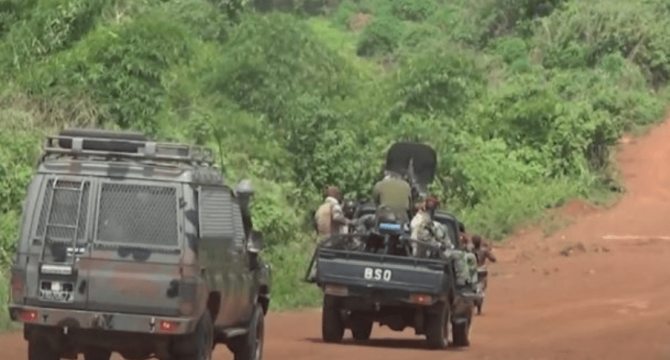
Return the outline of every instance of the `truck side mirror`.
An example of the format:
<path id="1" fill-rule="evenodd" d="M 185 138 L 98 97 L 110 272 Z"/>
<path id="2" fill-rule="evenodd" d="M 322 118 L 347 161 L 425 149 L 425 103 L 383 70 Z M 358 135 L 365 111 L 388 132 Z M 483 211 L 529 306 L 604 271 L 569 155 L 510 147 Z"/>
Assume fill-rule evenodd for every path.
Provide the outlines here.
<path id="1" fill-rule="evenodd" d="M 262 250 L 265 244 L 263 235 L 260 231 L 256 230 L 252 230 L 250 234 L 250 240 L 249 244 L 248 251 L 252 253 L 257 254 Z"/>
<path id="2" fill-rule="evenodd" d="M 237 185 L 235 189 L 235 193 L 240 201 L 240 205 L 245 208 L 248 208 L 249 203 L 251 198 L 254 194 L 254 190 L 252 186 L 250 181 L 245 179 L 245 180 L 240 181 Z"/>

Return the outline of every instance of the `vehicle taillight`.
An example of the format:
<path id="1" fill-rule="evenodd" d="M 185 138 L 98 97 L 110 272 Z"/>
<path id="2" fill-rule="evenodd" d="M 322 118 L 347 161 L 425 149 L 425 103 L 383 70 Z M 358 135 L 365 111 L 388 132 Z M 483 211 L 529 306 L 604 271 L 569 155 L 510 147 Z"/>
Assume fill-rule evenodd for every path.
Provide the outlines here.
<path id="1" fill-rule="evenodd" d="M 29 310 L 21 310 L 18 315 L 18 316 L 22 321 L 27 322 L 32 322 L 37 321 L 38 317 L 38 315 L 37 311 Z"/>
<path id="2" fill-rule="evenodd" d="M 327 295 L 340 296 L 347 296 L 348 294 L 348 289 L 347 287 L 342 285 L 328 284 L 327 286 L 326 284 L 324 291 Z"/>
<path id="3" fill-rule="evenodd" d="M 410 297 L 410 301 L 416 304 L 423 305 L 428 305 L 432 304 L 432 296 L 425 294 L 412 294 Z"/>
<path id="4" fill-rule="evenodd" d="M 159 330 L 162 332 L 171 332 L 175 331 L 178 327 L 178 323 L 165 320 L 161 320 L 159 324 Z"/>

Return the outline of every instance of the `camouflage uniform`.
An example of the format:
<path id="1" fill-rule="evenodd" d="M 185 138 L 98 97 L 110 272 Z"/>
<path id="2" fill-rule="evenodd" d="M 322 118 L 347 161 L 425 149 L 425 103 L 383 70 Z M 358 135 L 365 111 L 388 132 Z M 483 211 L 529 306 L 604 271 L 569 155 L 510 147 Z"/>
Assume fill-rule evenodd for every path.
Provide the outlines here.
<path id="1" fill-rule="evenodd" d="M 444 253 L 455 257 L 456 283 L 458 286 L 473 285 L 477 284 L 477 268 L 475 255 L 469 252 L 460 250 L 448 250 Z"/>
<path id="2" fill-rule="evenodd" d="M 434 224 L 429 213 L 423 210 L 419 210 L 410 223 L 411 231 L 411 239 L 427 243 L 431 243 L 437 241 L 434 231 L 435 224 Z M 424 248 L 417 242 L 412 242 L 411 244 L 413 256 L 418 256 L 421 251 L 420 248 Z"/>
<path id="3" fill-rule="evenodd" d="M 408 211 L 409 211 L 412 204 L 412 190 L 409 184 L 400 177 L 386 176 L 384 179 L 376 183 L 373 189 L 373 201 L 378 208 L 385 208 L 391 211 L 396 217 L 402 221 L 409 221 Z"/>

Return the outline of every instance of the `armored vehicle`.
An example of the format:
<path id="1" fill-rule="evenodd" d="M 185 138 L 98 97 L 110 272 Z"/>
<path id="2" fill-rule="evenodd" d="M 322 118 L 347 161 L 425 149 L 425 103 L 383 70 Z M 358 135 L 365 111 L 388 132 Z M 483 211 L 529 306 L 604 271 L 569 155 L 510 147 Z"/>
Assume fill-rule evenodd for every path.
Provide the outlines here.
<path id="1" fill-rule="evenodd" d="M 248 205 L 253 191 L 248 181 L 241 182 L 234 191 L 226 185 L 206 149 L 196 146 L 148 141 L 142 134 L 96 130 L 70 129 L 46 138 L 45 149 L 27 193 L 16 256 L 11 267 L 11 292 L 9 308 L 11 319 L 23 323 L 29 360 L 75 359 L 82 352 L 86 360 L 108 360 L 114 351 L 131 360 L 154 357 L 164 360 L 209 360 L 216 344 L 226 344 L 238 360 L 257 360 L 262 358 L 264 334 L 264 317 L 268 310 L 270 295 L 270 268 L 258 257 L 264 241 L 262 234 L 253 229 Z"/>
<path id="2" fill-rule="evenodd" d="M 414 327 L 416 335 L 426 335 L 429 347 L 438 349 L 448 346 L 450 335 L 455 346 L 469 346 L 469 334 L 474 306 L 474 291 L 477 275 L 470 276 L 474 271 L 474 256 L 461 249 L 458 221 L 452 214 L 438 210 L 432 218 L 446 229 L 448 240 L 438 245 L 421 244 L 422 256 L 413 256 L 408 224 L 378 215 L 374 204 L 360 204 L 353 217 L 360 219 L 367 218 L 367 230 L 351 234 L 333 236 L 322 243 L 316 254 L 316 283 L 324 292 L 322 319 L 322 335 L 325 342 L 337 342 L 342 340 L 345 329 L 349 328 L 355 340 L 367 340 L 370 336 L 374 321 L 395 331 L 402 331 L 408 327 Z M 407 174 L 418 194 L 423 194 L 434 175 L 436 162 L 433 150 L 424 144 L 400 143 L 393 146 L 387 155 L 387 169 Z"/>

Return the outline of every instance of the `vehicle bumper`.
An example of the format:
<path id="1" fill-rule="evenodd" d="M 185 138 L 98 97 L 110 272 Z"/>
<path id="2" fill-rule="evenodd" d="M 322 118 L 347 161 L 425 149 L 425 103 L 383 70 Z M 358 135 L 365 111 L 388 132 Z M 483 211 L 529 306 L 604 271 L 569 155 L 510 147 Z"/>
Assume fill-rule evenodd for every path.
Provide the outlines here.
<path id="1" fill-rule="evenodd" d="M 195 329 L 198 319 L 182 317 L 178 318 L 157 316 L 89 311 L 10 305 L 9 312 L 12 320 L 26 324 L 59 327 L 73 329 L 84 329 L 157 334 L 173 335 L 191 333 Z M 24 318 L 20 314 L 34 311 L 36 315 L 32 321 Z M 161 330 L 161 321 L 167 321 L 172 325 L 169 331 Z"/>
<path id="2" fill-rule="evenodd" d="M 338 292 L 337 290 L 333 291 L 331 285 L 325 285 L 323 288 L 325 294 L 344 298 L 347 304 L 361 310 L 375 308 L 381 306 L 398 306 L 421 307 L 429 307 L 440 301 L 446 300 L 446 294 L 438 294 L 419 291 L 374 288 L 355 286 L 348 286 L 336 285 L 334 289 L 343 289 Z M 428 296 L 428 298 L 424 297 L 422 302 L 417 302 L 413 296 L 418 294 Z"/>

